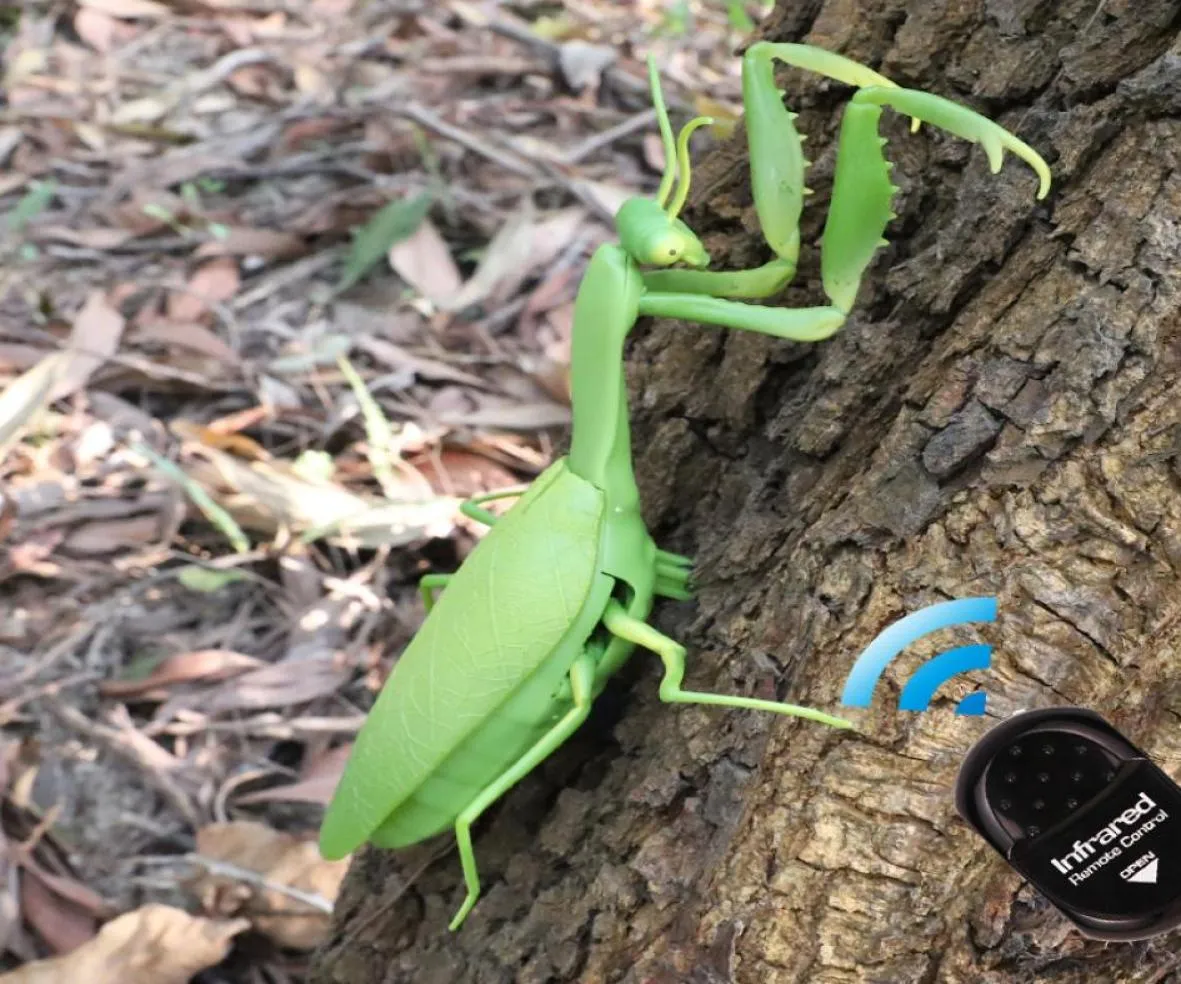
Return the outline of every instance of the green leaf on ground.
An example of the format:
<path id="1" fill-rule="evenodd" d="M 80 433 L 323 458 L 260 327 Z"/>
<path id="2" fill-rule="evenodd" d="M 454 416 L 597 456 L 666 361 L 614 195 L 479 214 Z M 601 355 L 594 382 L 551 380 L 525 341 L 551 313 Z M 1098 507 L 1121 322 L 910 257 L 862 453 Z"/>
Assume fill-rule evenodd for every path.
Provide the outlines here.
<path id="1" fill-rule="evenodd" d="M 744 0 L 727 0 L 727 15 L 731 27 L 737 31 L 746 32 L 752 31 L 755 27 L 755 23 L 746 10 Z"/>
<path id="2" fill-rule="evenodd" d="M 57 186 L 55 180 L 34 182 L 5 219 L 4 227 L 6 231 L 14 235 L 22 231 L 25 226 L 48 207 L 56 191 Z"/>
<path id="3" fill-rule="evenodd" d="M 199 565 L 191 565 L 180 570 L 177 575 L 178 581 L 187 589 L 203 593 L 213 593 L 232 583 L 240 582 L 247 579 L 247 575 L 241 571 L 233 568 L 225 569 L 218 569 L 203 567 Z"/>
<path id="4" fill-rule="evenodd" d="M 364 225 L 354 232 L 353 241 L 339 282 L 334 293 L 339 294 L 355 284 L 386 256 L 391 247 L 414 233 L 430 211 L 435 199 L 432 193 L 424 192 L 414 197 L 391 202 L 374 214 Z"/>

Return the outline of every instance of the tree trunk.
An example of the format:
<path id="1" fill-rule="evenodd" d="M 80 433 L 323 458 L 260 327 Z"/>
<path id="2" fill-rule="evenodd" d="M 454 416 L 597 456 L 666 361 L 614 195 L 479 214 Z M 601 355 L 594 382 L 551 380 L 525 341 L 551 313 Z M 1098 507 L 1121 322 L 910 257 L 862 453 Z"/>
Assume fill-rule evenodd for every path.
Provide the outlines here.
<path id="1" fill-rule="evenodd" d="M 445 927 L 463 892 L 455 853 L 425 865 L 441 845 L 360 855 L 341 898 L 337 937 L 318 957 L 317 984 L 548 982 L 894 984 L 1018 982 L 1181 982 L 1176 939 L 1114 946 L 1085 940 L 955 815 L 952 789 L 961 757 L 992 722 L 953 716 L 954 700 L 975 687 L 958 679 L 924 715 L 897 711 L 899 684 L 936 651 L 979 638 L 994 644 L 993 668 L 982 678 L 992 720 L 1029 707 L 1074 704 L 1096 708 L 1175 775 L 1181 772 L 1181 599 L 1176 568 L 1181 564 L 1181 280 L 1181 0 L 781 0 L 761 36 L 814 43 L 877 67 L 897 82 L 955 98 L 996 118 L 1044 154 L 1055 174 L 1052 196 L 1036 205 L 1032 173 L 1013 157 L 993 176 L 979 148 L 887 116 L 899 212 L 844 331 L 812 347 L 675 322 L 640 328 L 628 360 L 640 482 L 650 522 L 662 546 L 696 555 L 700 590 L 695 603 L 658 605 L 655 623 L 690 647 L 689 687 L 772 696 L 835 710 L 854 657 L 891 621 L 941 599 L 996 594 L 1000 618 L 986 630 L 949 629 L 896 660 L 854 734 L 756 713 L 663 706 L 656 697 L 659 662 L 639 652 L 582 732 L 505 800 L 477 832 L 485 895 L 459 934 Z M 690 221 L 721 265 L 750 266 L 766 258 L 752 208 L 741 136 L 697 169 Z M 845 88 L 791 71 L 784 77 L 814 164 L 803 241 L 818 243 Z M 785 305 L 816 303 L 819 270 L 812 247 Z"/>

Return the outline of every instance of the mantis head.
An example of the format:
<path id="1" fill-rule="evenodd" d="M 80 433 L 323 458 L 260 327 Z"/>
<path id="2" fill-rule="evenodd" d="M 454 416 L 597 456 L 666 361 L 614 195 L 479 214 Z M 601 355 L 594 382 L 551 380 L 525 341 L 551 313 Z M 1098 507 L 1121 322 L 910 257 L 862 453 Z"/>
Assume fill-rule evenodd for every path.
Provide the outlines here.
<path id="1" fill-rule="evenodd" d="M 654 59 L 649 55 L 648 64 L 650 84 L 667 163 L 656 199 L 636 198 L 626 201 L 616 214 L 615 221 L 621 245 L 639 264 L 666 267 L 681 263 L 696 268 L 707 268 L 711 259 L 696 235 L 678 216 L 687 199 L 690 185 L 689 140 L 694 131 L 715 121 L 709 117 L 697 117 L 686 124 L 675 140 L 664 100 Z"/>
<path id="2" fill-rule="evenodd" d="M 624 203 L 616 214 L 615 221 L 621 245 L 639 264 L 666 267 L 681 263 L 694 268 L 704 268 L 709 265 L 710 259 L 699 239 L 683 221 L 668 214 L 657 201 L 645 198 L 633 198 Z"/>

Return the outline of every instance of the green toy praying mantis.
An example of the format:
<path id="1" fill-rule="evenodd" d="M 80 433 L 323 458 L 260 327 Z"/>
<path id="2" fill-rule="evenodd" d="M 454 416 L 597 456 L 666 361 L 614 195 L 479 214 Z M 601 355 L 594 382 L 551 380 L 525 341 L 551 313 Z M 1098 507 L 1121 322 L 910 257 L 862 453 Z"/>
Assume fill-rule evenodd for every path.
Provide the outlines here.
<path id="1" fill-rule="evenodd" d="M 684 690 L 685 648 L 647 623 L 655 598 L 690 599 L 691 559 L 658 549 L 643 522 L 632 462 L 623 365 L 624 340 L 640 317 L 655 316 L 753 331 L 796 341 L 820 342 L 842 327 L 889 220 L 893 192 L 877 126 L 884 105 L 982 145 L 996 173 L 1006 149 L 1028 162 L 1040 178 L 1038 199 L 1050 189 L 1049 168 L 1033 149 L 988 119 L 941 97 L 903 88 L 856 62 L 811 46 L 759 42 L 743 56 L 743 91 L 755 208 L 774 259 L 757 269 L 711 273 L 703 244 L 678 216 L 690 192 L 689 138 L 708 118 L 689 121 L 675 141 L 653 62 L 648 68 L 667 164 L 656 198 L 631 198 L 615 216 L 620 245 L 600 246 L 591 260 L 577 295 L 572 344 L 573 433 L 568 455 L 552 464 L 524 491 L 501 492 L 464 503 L 463 512 L 491 528 L 455 575 L 427 575 L 420 584 L 428 616 L 397 664 L 360 732 L 321 829 L 320 846 L 325 858 L 342 858 L 367 840 L 385 849 L 411 845 L 454 826 L 467 893 L 450 927 L 463 923 L 481 892 L 470 829 L 482 813 L 567 740 L 587 718 L 593 702 L 637 646 L 655 652 L 663 662 L 660 700 L 775 712 L 842 728 L 852 724 L 817 710 L 764 700 Z M 858 88 L 843 116 L 830 209 L 822 239 L 822 278 L 829 305 L 792 310 L 739 301 L 769 297 L 790 282 L 796 270 L 805 167 L 800 138 L 774 84 L 776 59 Z M 512 495 L 519 500 L 500 518 L 482 508 L 489 500 Z"/>

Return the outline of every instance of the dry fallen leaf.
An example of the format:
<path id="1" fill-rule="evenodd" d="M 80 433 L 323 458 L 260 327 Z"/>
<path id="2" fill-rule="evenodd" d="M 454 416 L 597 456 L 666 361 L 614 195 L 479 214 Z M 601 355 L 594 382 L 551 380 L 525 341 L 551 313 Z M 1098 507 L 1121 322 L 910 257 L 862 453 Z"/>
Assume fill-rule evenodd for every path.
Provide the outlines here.
<path id="1" fill-rule="evenodd" d="M 194 254 L 198 257 L 231 255 L 236 256 L 261 256 L 269 259 L 290 257 L 305 251 L 304 239 L 293 233 L 273 229 L 233 226 L 225 229 L 223 234 L 202 244 Z"/>
<path id="2" fill-rule="evenodd" d="M 125 320 L 102 291 L 92 291 L 83 307 L 75 318 L 68 345 L 68 359 L 54 388 L 52 399 L 57 400 L 73 393 L 84 387 L 93 373 L 117 351 L 125 326 Z"/>
<path id="3" fill-rule="evenodd" d="M 97 10 L 112 17 L 128 19 L 159 19 L 170 17 L 172 13 L 167 6 L 152 0 L 78 0 L 81 7 Z"/>
<path id="4" fill-rule="evenodd" d="M 0 343 L 0 372 L 6 376 L 19 373 L 31 368 L 48 355 L 53 354 L 46 349 L 30 345 Z"/>
<path id="5" fill-rule="evenodd" d="M 210 862 L 207 872 L 197 878 L 194 891 L 206 910 L 224 916 L 241 913 L 250 919 L 256 930 L 283 947 L 308 951 L 324 941 L 330 928 L 331 910 L 348 866 L 348 861 L 324 861 L 314 840 L 304 839 L 250 821 L 207 825 L 196 833 L 196 845 L 199 858 Z M 242 869 L 246 877 L 239 875 L 223 866 Z"/>
<path id="6" fill-rule="evenodd" d="M 74 20 L 74 29 L 81 39 L 92 48 L 101 53 L 108 53 L 114 45 L 118 23 L 116 19 L 97 9 L 83 7 L 76 12 Z"/>
<path id="7" fill-rule="evenodd" d="M 266 665 L 248 672 L 206 695 L 199 703 L 200 710 L 212 715 L 244 710 L 256 710 L 301 704 L 333 693 L 351 677 L 352 671 L 345 661 L 329 655 L 301 659 L 297 663 L 287 662 Z M 197 703 L 195 699 L 184 703 L 193 706 Z"/>
<path id="8" fill-rule="evenodd" d="M 3 76 L 0 80 L 0 88 L 6 89 L 10 92 L 24 81 L 45 71 L 49 63 L 49 53 L 48 49 L 40 47 L 20 49 L 6 66 Z"/>
<path id="9" fill-rule="evenodd" d="M 27 175 L 13 173 L 9 174 L 0 175 L 0 196 L 7 195 L 20 189 L 29 182 L 29 178 Z M 0 78 L 0 82 L 4 81 Z"/>
<path id="10" fill-rule="evenodd" d="M 662 174 L 666 165 L 666 158 L 661 138 L 656 134 L 649 133 L 645 135 L 642 141 L 642 153 L 645 164 L 656 174 Z"/>
<path id="11" fill-rule="evenodd" d="M 222 961 L 229 950 L 233 937 L 250 926 L 245 919 L 215 920 L 192 916 L 182 910 L 162 905 L 147 905 L 107 923 L 93 939 L 64 956 L 33 962 L 0 977 L 0 984 L 65 984 L 71 982 L 90 984 L 187 984 L 195 974 Z"/>
<path id="12" fill-rule="evenodd" d="M 289 153 L 303 148 L 305 145 L 329 136 L 348 126 L 348 122 L 341 118 L 329 116 L 330 117 L 312 117 L 295 121 L 284 129 L 275 149 L 276 153 Z"/>
<path id="13" fill-rule="evenodd" d="M 392 269 L 422 295 L 436 305 L 444 305 L 456 296 L 461 288 L 462 280 L 449 249 L 433 223 L 428 219 L 423 220 L 411 236 L 393 245 L 388 252 L 388 261 Z"/>
<path id="14" fill-rule="evenodd" d="M 135 237 L 135 231 L 123 228 L 115 228 L 97 227 L 81 229 L 73 229 L 63 226 L 52 225 L 38 227 L 34 238 L 38 241 L 58 241 L 91 249 L 102 250 L 114 249 L 126 243 Z"/>
<path id="15" fill-rule="evenodd" d="M 634 195 L 634 190 L 617 183 L 584 179 L 577 179 L 572 182 L 572 188 L 590 204 L 596 207 L 606 219 L 613 219 L 621 206 Z"/>
<path id="16" fill-rule="evenodd" d="M 534 402 L 511 405 L 486 406 L 472 411 L 444 412 L 437 413 L 438 420 L 451 426 L 485 427 L 527 431 L 566 425 L 570 422 L 570 409 L 555 403 Z"/>
<path id="17" fill-rule="evenodd" d="M 209 329 L 199 323 L 189 322 L 149 321 L 138 328 L 135 334 L 136 341 L 152 341 L 193 351 L 233 366 L 240 365 L 241 361 L 236 352 L 226 343 Z"/>
<path id="18" fill-rule="evenodd" d="M 108 210 L 106 214 L 112 223 L 127 229 L 136 235 L 147 235 L 168 228 L 168 219 L 179 221 L 188 215 L 189 207 L 182 197 L 166 191 L 137 187 L 132 190 L 127 201 Z"/>
<path id="19" fill-rule="evenodd" d="M 559 51 L 559 67 L 568 84 L 576 91 L 598 86 L 604 71 L 618 59 L 618 53 L 615 48 L 609 46 L 589 43 L 577 39 L 561 44 Z"/>
<path id="20" fill-rule="evenodd" d="M 164 532 L 163 517 L 155 513 L 145 513 L 139 515 L 84 523 L 69 531 L 60 545 L 62 551 L 75 556 L 93 556 L 109 554 L 131 549 L 137 549 L 159 542 Z"/>
<path id="21" fill-rule="evenodd" d="M 168 319 L 179 322 L 196 321 L 207 311 L 211 304 L 228 301 L 236 294 L 240 285 L 240 276 L 237 261 L 231 257 L 219 257 L 199 267 L 190 280 L 185 291 L 176 291 L 169 296 L 167 310 Z"/>
<path id="22" fill-rule="evenodd" d="M 530 200 L 526 198 L 522 209 L 511 216 L 488 244 L 474 274 L 457 293 L 452 291 L 443 307 L 448 311 L 458 311 L 489 299 L 493 304 L 526 278 L 535 267 L 534 245 L 535 239 L 535 212 Z"/>
<path id="23" fill-rule="evenodd" d="M 182 653 L 166 658 L 146 676 L 140 679 L 112 680 L 100 684 L 100 691 L 104 696 L 123 697 L 139 696 L 180 683 L 221 680 L 238 675 L 263 664 L 257 658 L 229 650 L 207 649 Z"/>
<path id="24" fill-rule="evenodd" d="M 413 461 L 414 466 L 427 478 L 435 492 L 467 499 L 480 494 L 522 484 L 520 479 L 506 468 L 483 455 L 461 450 L 445 449 L 440 452 L 423 456 Z"/>
<path id="25" fill-rule="evenodd" d="M 63 353 L 53 353 L 43 358 L 0 392 L 0 453 L 4 452 L 9 444 L 17 438 L 44 407 L 50 402 L 52 391 L 64 374 L 66 358 Z"/>
<path id="26" fill-rule="evenodd" d="M 374 496 L 358 494 L 331 482 L 306 480 L 295 473 L 290 465 L 280 461 L 247 463 L 207 446 L 185 463 L 186 474 L 204 488 L 244 529 L 273 533 L 282 527 L 293 529 L 310 538 L 323 536 L 333 541 L 372 545 L 403 545 L 450 534 L 458 501 L 445 497 L 417 502 L 392 502 Z"/>
<path id="27" fill-rule="evenodd" d="M 54 953 L 61 954 L 72 952 L 94 937 L 98 928 L 98 922 L 91 910 L 55 892 L 32 871 L 26 869 L 20 876 L 20 904 L 22 916 Z"/>
<path id="28" fill-rule="evenodd" d="M 13 951 L 18 952 L 24 948 L 31 948 L 32 944 L 26 937 L 21 921 L 21 907 L 17 871 L 16 867 L 6 855 L 7 844 L 3 831 L 0 831 L 0 952 Z M 3 766 L 0 766 L 0 789 L 6 789 L 8 785 Z"/>
<path id="29" fill-rule="evenodd" d="M 476 388 L 483 388 L 487 385 L 481 378 L 440 360 L 414 354 L 404 347 L 385 339 L 368 336 L 359 336 L 356 340 L 357 347 L 388 368 L 396 370 L 405 369 L 422 379 L 451 382 Z"/>
<path id="30" fill-rule="evenodd" d="M 247 461 L 267 461 L 273 457 L 265 448 L 252 438 L 229 427 L 212 425 L 207 428 L 182 418 L 171 420 L 169 428 L 177 437 L 195 442 L 206 447 L 223 451 Z M 261 419 L 268 415 L 263 411 Z M 251 408 L 252 412 L 261 408 Z"/>
<path id="31" fill-rule="evenodd" d="M 347 743 L 330 750 L 316 759 L 297 782 L 243 795 L 237 798 L 238 804 L 254 804 L 268 802 L 307 802 L 326 806 L 331 799 L 338 784 L 345 765 L 352 750 L 352 743 Z"/>
<path id="32" fill-rule="evenodd" d="M 587 217 L 586 210 L 580 207 L 571 207 L 552 212 L 539 219 L 533 229 L 531 257 L 534 270 L 541 270 L 545 268 L 574 242 L 579 229 Z"/>

